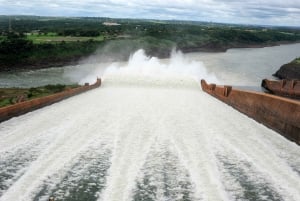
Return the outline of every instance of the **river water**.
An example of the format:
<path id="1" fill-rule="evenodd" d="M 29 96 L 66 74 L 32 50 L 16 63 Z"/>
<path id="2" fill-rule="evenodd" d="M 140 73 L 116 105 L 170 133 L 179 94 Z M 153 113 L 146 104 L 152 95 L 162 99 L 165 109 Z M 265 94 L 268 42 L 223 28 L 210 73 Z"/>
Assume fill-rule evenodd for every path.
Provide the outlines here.
<path id="1" fill-rule="evenodd" d="M 0 201 L 48 200 L 51 195 L 57 200 L 98 200 L 102 201 L 161 200 L 206 200 L 212 201 L 235 200 L 279 200 L 296 201 L 300 200 L 300 147 L 276 133 L 210 96 L 202 91 L 198 79 L 205 78 L 214 82 L 232 82 L 237 79 L 243 81 L 240 85 L 248 86 L 256 84 L 261 79 L 258 72 L 249 67 L 250 76 L 234 75 L 244 71 L 236 66 L 229 71 L 222 69 L 222 73 L 212 70 L 204 58 L 209 58 L 218 65 L 214 69 L 229 68 L 234 61 L 213 61 L 214 54 L 203 53 L 183 55 L 175 53 L 171 59 L 162 61 L 145 57 L 142 51 L 137 51 L 128 63 L 113 63 L 105 70 L 101 66 L 94 67 L 93 73 L 66 73 L 73 79 L 81 74 L 77 81 L 92 81 L 102 73 L 103 83 L 101 87 L 52 105 L 10 120 L 0 124 Z M 227 53 L 217 53 L 218 58 L 224 58 L 226 54 L 238 54 L 245 57 L 246 53 L 236 53 L 240 50 L 231 50 Z M 252 52 L 253 48 L 240 51 Z M 300 48 L 300 45 L 289 45 L 293 47 Z M 39 78 L 31 83 L 39 83 Z M 255 53 L 264 49 L 255 49 Z"/>
<path id="2" fill-rule="evenodd" d="M 222 53 L 193 53 L 185 54 L 185 58 L 192 61 L 201 62 L 206 66 L 207 71 L 216 75 L 221 84 L 228 84 L 236 86 L 246 86 L 259 87 L 262 79 L 267 78 L 272 78 L 272 74 L 276 72 L 280 67 L 282 65 L 300 56 L 300 43 L 296 44 L 293 44 L 261 48 L 254 48 L 230 49 L 226 52 Z M 86 76 L 92 72 L 101 76 L 105 70 L 110 64 L 106 63 L 94 64 L 86 64 L 87 62 L 83 62 L 84 64 L 75 66 L 67 66 L 63 68 L 53 68 L 40 70 L 28 71 L 16 73 L 0 73 L 0 87 L 28 87 L 39 86 L 49 84 L 71 84 L 79 82 Z M 169 59 L 163 59 L 162 62 L 169 62 Z"/>

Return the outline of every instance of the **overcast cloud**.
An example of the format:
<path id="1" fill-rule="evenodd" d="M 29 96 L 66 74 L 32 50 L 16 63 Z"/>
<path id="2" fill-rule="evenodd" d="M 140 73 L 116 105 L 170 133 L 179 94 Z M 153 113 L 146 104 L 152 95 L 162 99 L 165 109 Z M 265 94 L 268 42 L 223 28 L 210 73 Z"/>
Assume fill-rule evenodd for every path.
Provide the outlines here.
<path id="1" fill-rule="evenodd" d="M 230 23 L 273 25 L 300 26 L 300 0 L 212 0 L 123 0 L 0 0 L 0 15 L 30 15 L 53 16 L 93 16 L 119 18 L 140 18 L 170 20 L 174 19 L 179 20 L 187 20 L 206 21 Z"/>

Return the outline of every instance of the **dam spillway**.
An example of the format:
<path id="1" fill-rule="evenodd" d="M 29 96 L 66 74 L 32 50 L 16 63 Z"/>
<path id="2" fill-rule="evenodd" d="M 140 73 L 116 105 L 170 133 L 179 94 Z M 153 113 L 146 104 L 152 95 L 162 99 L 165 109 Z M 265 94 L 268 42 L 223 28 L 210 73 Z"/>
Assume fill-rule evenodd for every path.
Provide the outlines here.
<path id="1" fill-rule="evenodd" d="M 300 200 L 300 150 L 298 146 L 269 129 L 201 91 L 200 83 L 192 79 L 183 77 L 157 78 L 122 75 L 109 75 L 104 77 L 102 87 L 96 89 L 13 119 L 0 124 L 0 200 L 48 200 L 51 195 L 57 200 L 103 200 L 107 201 L 134 200 L 294 200 Z"/>

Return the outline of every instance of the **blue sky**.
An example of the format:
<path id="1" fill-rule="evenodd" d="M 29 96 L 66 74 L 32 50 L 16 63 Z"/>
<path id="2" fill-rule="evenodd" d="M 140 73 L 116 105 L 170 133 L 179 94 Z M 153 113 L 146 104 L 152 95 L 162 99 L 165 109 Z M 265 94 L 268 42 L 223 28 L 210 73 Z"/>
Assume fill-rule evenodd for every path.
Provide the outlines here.
<path id="1" fill-rule="evenodd" d="M 179 20 L 188 20 L 231 23 L 273 25 L 300 26 L 300 0 L 149 0 L 61 0 L 0 0 L 0 15 L 30 15 L 53 16 L 90 16 L 120 18 L 140 18 L 170 20 L 174 19 Z"/>

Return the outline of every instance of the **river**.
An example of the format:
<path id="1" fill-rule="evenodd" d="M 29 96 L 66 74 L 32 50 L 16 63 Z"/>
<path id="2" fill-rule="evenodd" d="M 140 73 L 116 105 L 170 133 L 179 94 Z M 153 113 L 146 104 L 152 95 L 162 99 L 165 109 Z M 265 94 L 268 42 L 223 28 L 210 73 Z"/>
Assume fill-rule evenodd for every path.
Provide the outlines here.
<path id="1" fill-rule="evenodd" d="M 228 51 L 220 53 L 201 53 L 201 52 L 185 54 L 185 57 L 191 61 L 203 62 L 208 72 L 215 74 L 222 84 L 226 84 L 238 86 L 246 86 L 259 87 L 262 79 L 267 78 L 272 78 L 272 74 L 276 72 L 280 67 L 282 65 L 300 56 L 300 43 L 296 44 L 292 44 L 261 48 L 247 48 L 229 49 Z M 54 68 L 14 73 L 0 73 L 0 87 L 31 87 L 49 84 L 71 84 L 79 82 L 84 77 L 93 72 L 98 73 L 100 77 L 110 64 L 106 63 L 95 64 L 91 63 L 74 66 L 68 66 L 61 68 Z M 163 59 L 162 62 L 169 62 L 169 59 Z"/>
<path id="2" fill-rule="evenodd" d="M 71 79 L 83 82 L 92 81 L 102 73 L 103 83 L 101 87 L 38 110 L 7 121 L 0 124 L 0 201 L 46 201 L 51 196 L 58 200 L 138 201 L 142 200 L 153 201 L 169 200 L 192 201 L 202 200 L 211 201 L 236 200 L 279 200 L 296 201 L 300 200 L 300 148 L 277 133 L 258 123 L 205 93 L 200 89 L 199 78 L 205 78 L 213 82 L 236 84 L 239 80 L 241 86 L 259 86 L 261 76 L 252 66 L 258 62 L 250 58 L 248 67 L 244 64 L 233 66 L 236 61 L 222 60 L 229 55 L 238 55 L 256 54 L 264 49 L 234 49 L 224 53 L 193 53 L 186 55 L 175 53 L 171 59 L 162 61 L 154 58 L 147 58 L 142 51 L 136 52 L 128 62 L 94 66 L 92 71 L 86 72 L 86 68 L 78 73 L 72 68 L 43 70 L 59 73 L 53 79 L 64 79 L 66 75 Z M 265 71 L 268 67 L 261 67 L 262 76 L 273 73 L 278 67 Z M 30 85 L 44 82 L 42 77 L 34 78 Z M 214 69 L 224 69 L 219 72 L 211 68 L 208 61 L 216 63 Z M 283 48 L 292 47 L 300 49 L 300 45 L 290 45 Z M 243 68 L 251 74 L 243 76 Z M 274 62 L 269 54 L 269 60 L 261 63 Z M 287 61 L 291 56 L 283 52 Z M 274 51 L 282 46 L 270 48 Z M 220 58 L 214 62 L 213 56 Z M 81 65 L 74 68 L 83 68 Z"/>

